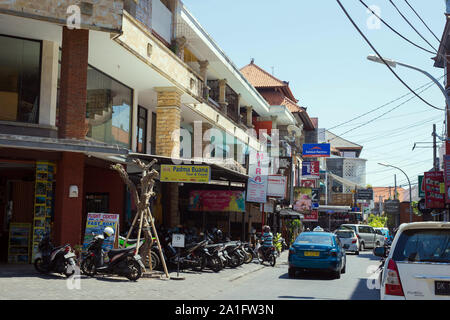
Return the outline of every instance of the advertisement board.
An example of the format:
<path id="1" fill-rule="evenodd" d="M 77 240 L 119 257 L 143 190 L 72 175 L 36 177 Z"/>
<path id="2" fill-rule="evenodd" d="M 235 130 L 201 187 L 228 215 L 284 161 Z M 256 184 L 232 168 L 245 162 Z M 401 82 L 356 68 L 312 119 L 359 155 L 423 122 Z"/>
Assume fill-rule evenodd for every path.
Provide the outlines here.
<path id="1" fill-rule="evenodd" d="M 419 198 L 424 198 L 425 196 L 424 178 L 424 175 L 419 175 L 418 178 L 418 194 Z"/>
<path id="2" fill-rule="evenodd" d="M 295 187 L 294 190 L 294 199 L 293 210 L 303 213 L 307 213 L 311 210 L 312 204 L 312 190 L 311 188 L 299 187 Z"/>
<path id="3" fill-rule="evenodd" d="M 373 189 L 369 189 L 371 188 L 367 189 L 358 189 L 356 192 L 356 199 L 359 200 L 373 200 Z"/>
<path id="4" fill-rule="evenodd" d="M 426 208 L 431 209 L 440 209 L 445 208 L 445 194 L 441 192 L 441 184 L 444 183 L 444 173 L 441 171 L 434 172 L 424 172 L 425 188 L 425 202 Z"/>
<path id="5" fill-rule="evenodd" d="M 279 197 L 284 199 L 286 194 L 287 177 L 286 176 L 278 175 L 269 175 L 268 178 L 268 183 L 267 196 Z"/>
<path id="6" fill-rule="evenodd" d="M 300 182 L 300 186 L 302 187 L 311 188 L 315 188 L 316 186 L 316 180 L 312 179 L 302 179 Z"/>
<path id="7" fill-rule="evenodd" d="M 110 227 L 114 229 L 114 235 L 105 239 L 102 247 L 104 251 L 108 251 L 113 249 L 117 233 L 119 229 L 119 214 L 101 213 L 88 213 L 86 222 L 85 235 L 83 243 L 83 251 L 87 250 L 87 247 L 92 240 L 95 235 L 103 234 L 103 230 L 107 227 Z"/>
<path id="8" fill-rule="evenodd" d="M 303 161 L 302 164 L 302 178 L 313 179 L 318 179 L 320 176 L 320 168 L 319 161 Z"/>
<path id="9" fill-rule="evenodd" d="M 245 213 L 245 191 L 220 190 L 194 190 L 190 192 L 188 211 L 201 211 L 224 212 L 241 212 Z"/>
<path id="10" fill-rule="evenodd" d="M 445 189 L 444 194 L 445 192 L 445 201 L 446 203 L 450 203 L 450 155 L 444 155 L 444 175 Z"/>
<path id="11" fill-rule="evenodd" d="M 330 144 L 303 144 L 303 157 L 330 157 Z"/>
<path id="12" fill-rule="evenodd" d="M 210 182 L 210 166 L 176 165 L 161 165 L 161 169 L 160 182 L 172 182 L 195 183 L 206 183 Z"/>
<path id="13" fill-rule="evenodd" d="M 247 185 L 247 202 L 265 203 L 267 198 L 268 178 L 268 170 L 270 159 L 268 153 L 260 152 L 251 152 L 249 159 L 249 171 L 248 173 L 249 177 Z"/>
<path id="14" fill-rule="evenodd" d="M 318 210 L 312 210 L 311 213 L 306 213 L 304 214 L 304 218 L 301 220 L 304 222 L 317 222 L 319 217 Z"/>

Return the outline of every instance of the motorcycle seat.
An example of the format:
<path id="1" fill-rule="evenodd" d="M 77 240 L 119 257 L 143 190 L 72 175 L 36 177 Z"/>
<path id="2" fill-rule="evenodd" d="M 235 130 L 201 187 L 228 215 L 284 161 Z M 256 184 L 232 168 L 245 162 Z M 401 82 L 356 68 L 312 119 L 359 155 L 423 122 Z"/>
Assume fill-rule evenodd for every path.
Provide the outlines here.
<path id="1" fill-rule="evenodd" d="M 108 256 L 111 257 L 118 254 L 127 252 L 135 250 L 134 249 L 134 247 L 127 247 L 129 248 L 114 249 L 110 249 L 112 250 L 108 251 Z"/>

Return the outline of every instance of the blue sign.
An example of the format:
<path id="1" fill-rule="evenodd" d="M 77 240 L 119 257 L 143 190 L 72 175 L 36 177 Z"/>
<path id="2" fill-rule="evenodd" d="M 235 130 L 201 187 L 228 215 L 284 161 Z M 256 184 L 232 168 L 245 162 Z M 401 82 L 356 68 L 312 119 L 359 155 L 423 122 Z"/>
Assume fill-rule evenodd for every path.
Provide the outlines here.
<path id="1" fill-rule="evenodd" d="M 330 155 L 330 144 L 303 144 L 303 157 L 329 157 Z"/>

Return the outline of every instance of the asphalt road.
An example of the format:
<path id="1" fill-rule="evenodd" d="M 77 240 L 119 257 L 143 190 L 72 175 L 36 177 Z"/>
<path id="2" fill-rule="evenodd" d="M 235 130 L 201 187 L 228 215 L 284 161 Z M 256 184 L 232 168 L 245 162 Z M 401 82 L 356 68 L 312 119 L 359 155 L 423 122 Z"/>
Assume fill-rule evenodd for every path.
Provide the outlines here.
<path id="1" fill-rule="evenodd" d="M 65 277 L 56 275 L 41 275 L 36 272 L 31 265 L 23 266 L 0 266 L 0 300 L 17 299 L 36 299 L 53 300 L 66 299 L 73 300 L 96 299 L 171 300 L 235 300 L 250 299 L 254 300 L 297 299 L 309 300 L 320 299 L 341 299 L 364 300 L 379 299 L 379 290 L 369 288 L 374 287 L 369 268 L 376 269 L 379 263 L 379 259 L 372 255 L 371 251 L 366 251 L 358 256 L 347 254 L 347 272 L 338 279 L 333 279 L 329 275 L 317 273 L 303 274 L 294 279 L 288 278 L 287 250 L 278 258 L 276 267 L 263 266 L 257 263 L 245 264 L 235 269 L 225 269 L 218 273 L 189 271 L 181 273 L 185 280 L 169 280 L 150 278 L 142 278 L 135 282 L 131 282 L 124 278 L 118 277 L 105 277 L 89 278 L 83 275 L 78 282 L 69 283 Z M 171 277 L 176 276 L 176 272 L 171 271 Z"/>

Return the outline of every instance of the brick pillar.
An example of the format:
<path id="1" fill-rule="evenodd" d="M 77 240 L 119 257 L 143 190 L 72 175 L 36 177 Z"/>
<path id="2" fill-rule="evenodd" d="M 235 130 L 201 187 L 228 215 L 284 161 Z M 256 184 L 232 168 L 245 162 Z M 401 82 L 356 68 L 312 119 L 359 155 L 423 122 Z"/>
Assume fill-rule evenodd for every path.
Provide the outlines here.
<path id="1" fill-rule="evenodd" d="M 84 139 L 86 131 L 86 123 L 85 125 L 86 113 L 87 79 L 88 58 L 89 30 L 70 30 L 66 27 L 63 27 L 62 44 L 60 97 L 59 120 L 59 138 L 66 138 Z"/>
<path id="2" fill-rule="evenodd" d="M 172 135 L 174 131 L 180 129 L 181 119 L 181 92 L 178 88 L 169 88 L 154 88 L 158 96 L 157 100 L 156 117 L 156 154 L 169 157 L 179 157 L 180 152 L 179 137 L 176 141 L 172 140 Z M 178 207 L 179 194 L 178 183 L 164 183 L 163 190 L 163 207 L 167 208 L 163 218 L 165 226 L 172 227 L 180 224 L 180 217 Z"/>
<path id="3" fill-rule="evenodd" d="M 84 182 L 84 154 L 78 153 L 63 152 L 62 157 L 57 164 L 55 199 L 54 233 L 55 239 L 55 244 L 62 245 L 66 243 L 73 245 L 82 244 L 82 232 L 83 228 L 82 224 L 83 218 L 83 204 L 84 192 L 83 188 Z M 78 186 L 78 197 L 73 198 L 69 198 L 69 190 L 71 185 Z"/>
<path id="4" fill-rule="evenodd" d="M 200 73 L 201 77 L 203 78 L 204 84 L 204 89 L 203 96 L 206 100 L 208 97 L 210 88 L 208 87 L 207 80 L 207 69 L 209 65 L 209 63 L 206 59 L 205 61 L 199 61 Z"/>
<path id="5" fill-rule="evenodd" d="M 177 47 L 177 55 L 180 59 L 184 61 L 184 52 L 185 46 L 187 42 L 187 40 L 184 36 L 176 39 L 175 40 Z"/>
<path id="6" fill-rule="evenodd" d="M 252 109 L 254 109 L 250 106 L 247 106 L 246 109 L 246 123 L 247 127 L 252 128 L 253 128 L 253 127 L 252 120 L 253 122 L 252 115 Z"/>
<path id="7" fill-rule="evenodd" d="M 223 80 L 219 80 L 219 100 L 218 102 L 221 107 L 223 112 L 226 113 L 227 111 L 227 107 L 228 103 L 226 101 L 226 88 L 227 80 L 225 79 L 221 79 Z"/>

